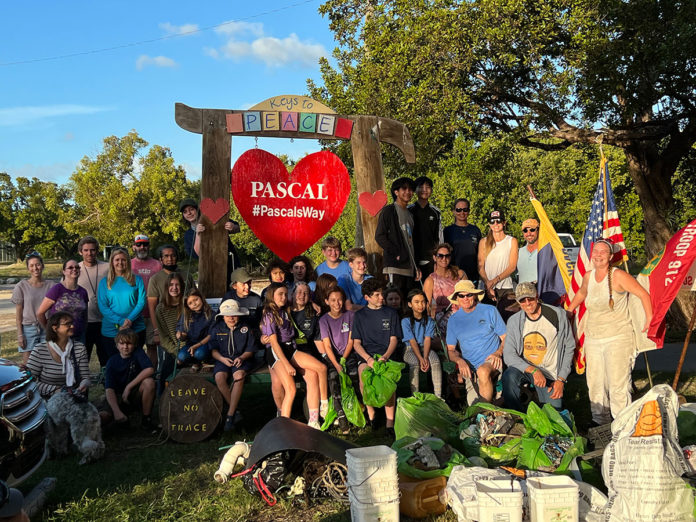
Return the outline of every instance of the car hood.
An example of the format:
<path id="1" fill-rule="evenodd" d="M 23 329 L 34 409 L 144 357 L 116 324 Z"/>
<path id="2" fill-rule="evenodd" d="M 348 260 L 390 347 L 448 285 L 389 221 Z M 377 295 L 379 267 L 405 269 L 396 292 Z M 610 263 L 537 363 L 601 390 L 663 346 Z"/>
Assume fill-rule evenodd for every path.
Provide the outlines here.
<path id="1" fill-rule="evenodd" d="M 10 360 L 0 358 L 0 389 L 7 387 L 10 388 L 13 386 L 6 386 L 9 384 L 18 384 L 22 381 L 26 380 L 28 373 L 28 371 L 22 369 Z"/>

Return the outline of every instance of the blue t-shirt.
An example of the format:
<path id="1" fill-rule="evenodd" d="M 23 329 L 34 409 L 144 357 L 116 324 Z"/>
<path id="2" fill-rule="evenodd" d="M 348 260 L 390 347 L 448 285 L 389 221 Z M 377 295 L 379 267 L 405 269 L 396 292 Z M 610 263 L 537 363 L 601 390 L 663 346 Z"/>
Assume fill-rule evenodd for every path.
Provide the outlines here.
<path id="1" fill-rule="evenodd" d="M 361 284 L 355 282 L 350 274 L 344 275 L 338 278 L 338 286 L 342 288 L 346 294 L 347 297 L 353 304 L 365 306 L 367 302 L 364 298 L 361 288 Z M 363 281 L 373 277 L 369 275 L 365 275 Z"/>
<path id="2" fill-rule="evenodd" d="M 250 328 L 242 323 L 238 323 L 232 332 L 230 338 L 230 329 L 224 321 L 225 320 L 220 317 L 211 328 L 209 332 L 211 336 L 209 343 L 210 350 L 216 350 L 224 357 L 228 357 L 233 360 L 246 352 L 255 352 L 255 339 Z"/>
<path id="3" fill-rule="evenodd" d="M 350 276 L 351 270 L 349 263 L 345 260 L 341 260 L 336 268 L 332 268 L 328 267 L 327 262 L 325 261 L 318 265 L 315 270 L 318 276 L 326 273 L 334 276 L 338 280 L 341 276 L 345 275 Z"/>
<path id="4" fill-rule="evenodd" d="M 186 346 L 198 343 L 208 335 L 210 329 L 216 317 L 212 314 L 209 320 L 203 312 L 192 312 L 190 322 L 187 330 L 185 327 L 185 318 L 183 313 L 180 317 L 177 326 L 177 332 L 183 332 L 187 334 L 186 338 L 183 341 Z"/>
<path id="5" fill-rule="evenodd" d="M 418 345 L 422 347 L 425 339 L 425 337 L 434 337 L 434 329 L 435 323 L 432 318 L 428 318 L 427 324 L 424 326 L 422 321 L 413 321 L 413 329 L 411 326 L 411 317 L 402 318 L 401 324 L 403 335 L 403 341 L 406 346 L 410 346 L 410 340 L 414 339 Z"/>
<path id="6" fill-rule="evenodd" d="M 114 338 L 117 334 L 120 327 L 127 318 L 133 323 L 131 327 L 136 333 L 145 329 L 145 324 L 142 318 L 141 313 L 146 303 L 146 294 L 142 278 L 136 274 L 133 287 L 121 275 L 115 278 L 109 290 L 106 277 L 99 282 L 97 295 L 98 307 L 103 316 L 101 332 L 105 337 Z"/>
<path id="7" fill-rule="evenodd" d="M 118 397 L 122 394 L 129 382 L 133 380 L 142 370 L 154 367 L 143 349 L 138 348 L 133 351 L 130 357 L 126 358 L 121 357 L 120 353 L 110 357 L 105 368 L 105 389 L 113 389 Z"/>
<path id="8" fill-rule="evenodd" d="M 467 313 L 461 308 L 448 319 L 446 345 L 455 345 L 459 342 L 462 357 L 468 361 L 476 368 L 482 365 L 487 357 L 498 349 L 500 342 L 499 337 L 506 333 L 506 326 L 497 310 L 494 306 L 478 303 L 472 312 Z"/>
<path id="9" fill-rule="evenodd" d="M 378 354 L 383 355 L 388 349 L 391 337 L 395 336 L 397 340 L 402 338 L 401 324 L 397 312 L 391 308 L 384 306 L 378 309 L 372 309 L 367 306 L 354 313 L 352 332 L 352 338 L 355 340 L 360 340 L 363 347 L 368 354 L 373 355 Z"/>

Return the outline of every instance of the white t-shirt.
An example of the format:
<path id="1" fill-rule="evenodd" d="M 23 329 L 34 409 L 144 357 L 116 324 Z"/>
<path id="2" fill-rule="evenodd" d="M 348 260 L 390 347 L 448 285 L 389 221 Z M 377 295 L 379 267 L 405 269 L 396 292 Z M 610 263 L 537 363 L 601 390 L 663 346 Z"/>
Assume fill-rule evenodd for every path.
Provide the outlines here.
<path id="1" fill-rule="evenodd" d="M 553 380 L 557 380 L 558 356 L 557 342 L 558 338 L 558 328 L 542 313 L 538 319 L 533 320 L 526 316 L 522 336 L 523 348 L 522 357 L 533 365 L 539 368 L 547 379 Z"/>

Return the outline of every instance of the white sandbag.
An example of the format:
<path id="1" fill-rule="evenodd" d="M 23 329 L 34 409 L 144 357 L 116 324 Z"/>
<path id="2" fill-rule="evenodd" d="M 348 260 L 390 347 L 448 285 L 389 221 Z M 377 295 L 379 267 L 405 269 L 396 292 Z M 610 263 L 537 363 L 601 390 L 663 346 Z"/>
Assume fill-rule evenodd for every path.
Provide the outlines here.
<path id="1" fill-rule="evenodd" d="M 251 448 L 250 445 L 242 441 L 238 441 L 227 451 L 220 464 L 219 468 L 214 474 L 214 480 L 220 483 L 225 483 L 234 471 L 236 466 L 243 467 L 249 456 Z"/>
<path id="2" fill-rule="evenodd" d="M 602 464 L 602 474 L 609 493 L 605 521 L 641 522 L 646 521 L 693 521 L 694 497 L 693 492 L 681 476 L 689 470 L 678 442 L 677 420 L 678 402 L 675 392 L 666 384 L 654 386 L 644 397 L 624 408 L 612 424 L 612 439 L 605 449 Z"/>

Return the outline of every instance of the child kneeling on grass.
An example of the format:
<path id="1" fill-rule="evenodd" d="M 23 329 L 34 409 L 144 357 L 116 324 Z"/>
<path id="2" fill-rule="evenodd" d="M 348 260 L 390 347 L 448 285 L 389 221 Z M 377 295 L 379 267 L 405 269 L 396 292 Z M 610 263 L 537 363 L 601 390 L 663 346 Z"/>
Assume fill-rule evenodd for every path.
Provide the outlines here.
<path id="1" fill-rule="evenodd" d="M 436 352 L 431 349 L 431 342 L 434 335 L 434 329 L 435 323 L 434 319 L 428 317 L 427 308 L 427 297 L 422 289 L 413 289 L 408 293 L 407 302 L 409 310 L 401 323 L 403 334 L 403 340 L 406 345 L 404 360 L 409 366 L 409 374 L 412 393 L 419 391 L 419 370 L 425 372 L 431 371 L 434 393 L 437 397 L 442 398 L 442 373 L 440 360 Z"/>
<path id="2" fill-rule="evenodd" d="M 113 419 L 118 423 L 124 423 L 129 420 L 123 410 L 130 410 L 139 403 L 142 409 L 142 427 L 147 430 L 153 430 L 157 428 L 151 417 L 155 396 L 154 368 L 148 356 L 141 347 L 136 348 L 138 341 L 138 334 L 129 328 L 118 332 L 114 340 L 119 353 L 112 356 L 108 361 L 105 368 L 105 399 L 106 403 L 101 409 L 102 420 L 107 422 Z"/>
<path id="3" fill-rule="evenodd" d="M 210 349 L 208 345 L 210 338 L 208 331 L 214 318 L 212 310 L 202 294 L 198 289 L 191 289 L 184 301 L 184 309 L 176 329 L 176 338 L 185 345 L 179 350 L 177 357 L 177 366 L 182 367 L 191 365 L 194 372 L 200 370 L 201 364 L 210 358 Z"/>
<path id="4" fill-rule="evenodd" d="M 253 334 L 248 326 L 240 324 L 240 316 L 249 316 L 249 309 L 239 306 L 238 302 L 229 298 L 221 303 L 215 324 L 211 327 L 209 345 L 212 351 L 212 356 L 216 361 L 213 371 L 216 384 L 224 399 L 229 402 L 229 407 L 224 425 L 224 431 L 232 431 L 242 419 L 241 415 L 237 410 L 243 389 L 246 374 L 251 369 L 255 348 L 255 340 Z M 233 380 L 231 389 L 228 383 L 230 374 Z M 222 321 L 218 320 L 222 316 Z"/>
<path id="5" fill-rule="evenodd" d="M 352 336 L 355 351 L 365 362 L 360 361 L 359 369 L 361 393 L 364 389 L 362 374 L 367 367 L 373 368 L 375 355 L 380 355 L 381 360 L 386 361 L 392 356 L 402 335 L 401 324 L 397 312 L 391 308 L 383 306 L 384 300 L 382 292 L 384 288 L 384 284 L 376 278 L 364 280 L 360 289 L 368 305 L 354 313 Z M 385 404 L 386 423 L 387 433 L 394 438 L 395 398 L 395 392 Z M 367 406 L 369 424 L 374 427 L 375 408 Z"/>

